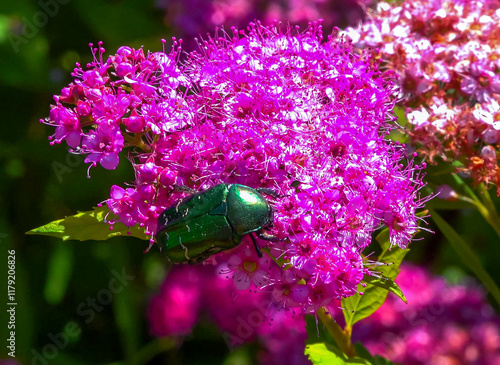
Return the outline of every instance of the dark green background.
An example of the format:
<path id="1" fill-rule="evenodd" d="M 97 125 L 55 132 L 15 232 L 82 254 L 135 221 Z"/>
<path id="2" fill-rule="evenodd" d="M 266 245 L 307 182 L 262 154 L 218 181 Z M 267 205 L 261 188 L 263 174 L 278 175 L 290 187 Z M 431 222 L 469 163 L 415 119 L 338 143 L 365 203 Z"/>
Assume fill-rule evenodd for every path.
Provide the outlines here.
<path id="1" fill-rule="evenodd" d="M 102 41 L 110 54 L 123 45 L 159 51 L 162 47 L 161 38 L 170 39 L 174 34 L 165 22 L 165 11 L 155 8 L 153 1 L 103 1 L 97 0 L 56 2 L 46 1 L 51 7 L 46 11 L 35 1 L 19 0 L 10 2 L 2 1 L 0 9 L 0 99 L 2 104 L 0 147 L 1 188 L 0 207 L 0 330 L 2 334 L 0 357 L 6 357 L 7 249 L 16 249 L 16 355 L 23 364 L 45 364 L 32 358 L 44 350 L 51 355 L 51 345 L 58 341 L 67 342 L 62 334 L 67 326 L 77 326 L 79 333 L 66 336 L 68 344 L 59 347 L 51 364 L 80 364 L 145 363 L 146 352 L 155 346 L 143 348 L 153 340 L 148 333 L 145 308 L 150 297 L 164 277 L 167 267 L 154 247 L 147 255 L 143 255 L 147 242 L 131 239 L 114 238 L 106 242 L 66 242 L 42 236 L 27 236 L 24 232 L 53 220 L 91 208 L 108 197 L 110 185 L 132 181 L 133 177 L 131 166 L 124 159 L 116 171 L 111 172 L 98 167 L 91 170 L 91 179 L 87 179 L 87 167 L 82 158 L 68 154 L 65 145 L 50 146 L 47 138 L 54 130 L 38 121 L 48 115 L 52 97 L 71 81 L 71 72 L 76 61 L 86 64 L 92 59 L 88 43 Z M 202 324 L 180 349 L 157 355 L 150 363 L 218 364 L 223 362 L 244 364 L 252 362 L 251 346 L 227 359 L 229 352 L 220 334 L 210 325 Z M 500 243 L 493 230 L 472 209 L 458 212 L 443 212 L 445 218 L 458 229 L 473 246 L 496 281 L 500 282 Z M 435 272 L 459 276 L 467 270 L 439 233 L 412 245 L 409 260 L 431 267 Z M 94 298 L 107 288 L 113 277 L 113 270 L 135 276 L 100 311 L 95 310 L 95 318 L 87 323 L 89 312 L 88 298 Z M 23 24 L 31 24 L 27 30 L 23 34 Z"/>

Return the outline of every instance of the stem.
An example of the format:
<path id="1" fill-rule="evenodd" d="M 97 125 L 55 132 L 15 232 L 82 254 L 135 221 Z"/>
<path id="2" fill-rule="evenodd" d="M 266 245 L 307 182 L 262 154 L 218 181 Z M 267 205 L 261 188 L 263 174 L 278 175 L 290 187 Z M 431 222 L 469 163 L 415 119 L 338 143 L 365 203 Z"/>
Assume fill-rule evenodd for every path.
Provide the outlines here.
<path id="1" fill-rule="evenodd" d="M 146 145 L 142 139 L 142 134 L 136 133 L 132 134 L 124 134 L 124 136 L 128 146 L 134 146 L 139 148 L 144 151 L 147 151 L 149 147 L 150 146 Z"/>
<path id="2" fill-rule="evenodd" d="M 284 256 L 281 256 L 277 258 L 272 255 L 270 251 L 270 248 L 266 247 L 260 247 L 261 251 L 266 254 L 280 267 L 284 270 L 291 268 L 291 265 L 286 263 L 283 257 Z"/>
<path id="3" fill-rule="evenodd" d="M 350 328 L 346 325 L 346 330 L 342 330 L 342 329 L 333 318 L 331 315 L 326 312 L 324 308 L 320 308 L 317 312 L 317 316 L 325 326 L 330 334 L 333 338 L 341 350 L 349 357 L 354 357 L 357 355 L 353 345 L 350 338 L 351 332 Z"/>
<path id="4" fill-rule="evenodd" d="M 481 200 L 483 204 L 484 209 L 483 211 L 479 210 L 485 219 L 493 228 L 500 238 L 500 218 L 496 210 L 495 206 L 487 189 L 483 182 L 479 187 Z"/>
<path id="5" fill-rule="evenodd" d="M 169 337 L 164 338 L 160 338 L 150 342 L 140 349 L 132 358 L 128 363 L 128 365 L 135 365 L 148 364 L 150 360 L 160 353 L 169 351 L 173 348 L 175 343 L 173 339 Z"/>
<path id="6" fill-rule="evenodd" d="M 469 186 L 456 174 L 452 174 L 453 177 L 458 185 L 464 189 L 465 193 L 469 196 L 471 200 L 468 200 L 467 197 L 463 197 L 463 200 L 466 200 L 474 204 L 479 212 L 484 218 L 493 228 L 500 238 L 500 217 L 499 217 L 494 204 L 490 196 L 488 191 L 483 183 L 479 185 L 481 200 L 480 200 Z"/>

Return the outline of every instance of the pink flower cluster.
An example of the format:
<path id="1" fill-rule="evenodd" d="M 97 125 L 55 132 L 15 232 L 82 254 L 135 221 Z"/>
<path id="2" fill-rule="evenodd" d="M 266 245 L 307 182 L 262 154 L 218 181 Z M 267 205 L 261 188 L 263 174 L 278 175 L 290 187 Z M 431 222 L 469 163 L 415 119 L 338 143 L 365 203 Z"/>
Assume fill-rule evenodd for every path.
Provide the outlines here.
<path id="1" fill-rule="evenodd" d="M 260 346 L 258 357 L 259 364 L 309 364 L 304 354 L 305 342 L 307 335 L 303 316 L 294 314 L 290 311 L 279 311 L 274 307 L 269 293 L 241 291 L 236 293 L 232 281 L 219 275 L 217 267 L 197 265 L 193 266 L 179 265 L 172 268 L 162 285 L 159 293 L 151 299 L 148 310 L 148 320 L 151 334 L 158 337 L 171 336 L 179 338 L 190 334 L 199 319 L 200 314 L 214 322 L 223 334 L 222 336 L 231 349 L 256 340 Z"/>
<path id="2" fill-rule="evenodd" d="M 405 265 L 396 280 L 408 299 L 408 305 L 391 294 L 380 309 L 368 318 L 355 325 L 353 333 L 353 341 L 359 340 L 373 354 L 378 354 L 398 363 L 409 365 L 441 365 L 445 364 L 490 365 L 500 364 L 500 319 L 486 302 L 483 292 L 470 285 L 450 285 L 442 278 L 431 275 L 428 271 L 422 268 Z"/>
<path id="3" fill-rule="evenodd" d="M 422 187 L 421 172 L 425 165 L 401 164 L 407 154 L 403 146 L 384 139 L 394 102 L 394 87 L 388 74 L 380 71 L 368 55 L 354 55 L 350 43 L 331 35 L 324 43 L 320 24 L 314 22 L 303 34 L 292 28 L 268 27 L 251 23 L 246 32 L 234 28 L 232 35 L 225 34 L 206 40 L 200 45 L 203 53 L 189 53 L 182 64 L 178 64 L 179 47 L 169 53 L 149 53 L 124 47 L 106 60 L 102 59 L 103 49 L 99 45 L 99 57 L 85 70 L 78 68 L 75 73 L 77 79 L 58 96 L 46 123 L 57 128 L 52 142 L 66 140 L 75 153 L 87 153 L 86 162 L 112 169 L 118 164 L 118 152 L 127 147 L 136 180 L 127 187 L 112 186 L 107 204 L 119 221 L 129 226 L 140 225 L 149 236 L 156 234 L 158 214 L 187 194 L 175 188 L 184 185 L 199 192 L 224 182 L 274 189 L 283 197 L 273 199 L 275 224 L 271 232 L 282 240 L 274 243 L 260 242 L 271 253 L 260 259 L 246 240 L 238 248 L 214 257 L 217 262 L 227 261 L 226 273 L 232 273 L 236 286 L 242 290 L 267 287 L 272 291 L 274 300 L 284 307 L 297 307 L 310 313 L 336 299 L 352 295 L 369 268 L 361 253 L 370 244 L 373 232 L 382 227 L 389 227 L 391 244 L 405 248 L 418 230 L 416 211 L 423 203 L 418 191 Z"/>
<path id="4" fill-rule="evenodd" d="M 497 0 L 417 0 L 405 2 L 399 5 L 380 2 L 370 20 L 355 29 L 351 28 L 345 31 L 358 47 L 374 47 L 380 58 L 386 62 L 386 66 L 398 74 L 403 94 L 401 105 L 405 108 L 410 127 L 412 141 L 422 153 L 432 161 L 437 157 L 449 162 L 458 161 L 463 165 L 460 170 L 470 175 L 476 183 L 494 184 L 500 196 L 500 4 Z"/>
<path id="5" fill-rule="evenodd" d="M 215 27 L 228 26 L 245 27 L 248 23 L 260 18 L 264 24 L 271 24 L 275 19 L 305 26 L 310 22 L 323 18 L 325 27 L 342 26 L 349 24 L 354 24 L 364 15 L 363 8 L 373 0 L 271 0 L 267 1 L 259 0 L 159 0 L 158 6 L 166 10 L 166 24 L 172 27 L 175 33 L 183 37 L 187 42 L 185 49 L 197 49 L 197 45 L 194 39 L 200 36 L 204 37 L 207 33 L 212 34 Z"/>

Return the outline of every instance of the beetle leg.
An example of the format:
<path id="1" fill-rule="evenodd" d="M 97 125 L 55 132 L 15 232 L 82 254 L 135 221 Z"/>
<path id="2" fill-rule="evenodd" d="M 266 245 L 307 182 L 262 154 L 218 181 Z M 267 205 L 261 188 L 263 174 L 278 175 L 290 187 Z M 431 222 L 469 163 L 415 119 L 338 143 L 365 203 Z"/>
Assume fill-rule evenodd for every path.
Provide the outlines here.
<path id="1" fill-rule="evenodd" d="M 284 196 L 278 194 L 275 190 L 268 188 L 258 188 L 254 190 L 256 190 L 260 193 L 264 193 L 265 194 L 273 197 L 274 198 L 279 198 Z"/>
<path id="2" fill-rule="evenodd" d="M 191 265 L 193 265 L 203 261 L 208 257 L 205 256 L 201 256 L 193 259 L 189 259 L 188 262 Z"/>
<path id="3" fill-rule="evenodd" d="M 251 233 L 249 234 L 252 240 L 257 254 L 260 259 L 263 255 L 262 252 L 253 235 L 253 233 Z"/>
<path id="4" fill-rule="evenodd" d="M 182 192 L 186 192 L 192 194 L 196 194 L 199 192 L 195 190 L 188 187 L 189 186 L 182 185 L 178 185 L 174 184 L 174 191 Z"/>
<path id="5" fill-rule="evenodd" d="M 266 240 L 272 242 L 279 242 L 280 240 L 279 238 L 273 235 L 260 231 L 262 232 L 257 232 L 257 236 L 261 239 Z"/>

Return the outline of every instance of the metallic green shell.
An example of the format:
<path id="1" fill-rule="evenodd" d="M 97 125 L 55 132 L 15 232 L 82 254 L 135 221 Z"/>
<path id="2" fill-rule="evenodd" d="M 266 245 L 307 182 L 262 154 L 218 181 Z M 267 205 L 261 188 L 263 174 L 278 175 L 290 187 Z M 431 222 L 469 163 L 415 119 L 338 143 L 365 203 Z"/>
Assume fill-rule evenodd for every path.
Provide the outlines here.
<path id="1" fill-rule="evenodd" d="M 272 222 L 272 211 L 266 199 L 256 190 L 243 185 L 233 184 L 230 188 L 227 197 L 227 205 L 228 209 L 227 214 L 228 219 L 234 231 L 239 235 L 244 235 L 258 230 L 263 227 L 269 226 Z"/>
<path id="2" fill-rule="evenodd" d="M 203 260 L 213 254 L 235 247 L 241 242 L 242 236 L 268 226 L 272 225 L 272 210 L 264 197 L 254 189 L 243 185 L 234 184 L 230 185 L 221 184 L 198 194 L 193 195 L 168 208 L 159 216 L 158 225 L 157 242 L 163 246 L 163 250 L 168 258 L 174 262 L 188 262 L 192 263 Z"/>
<path id="3" fill-rule="evenodd" d="M 234 234 L 230 226 L 227 221 L 226 217 L 218 215 L 207 215 L 193 219 L 191 222 L 183 224 L 176 224 L 168 226 L 158 233 L 156 237 L 158 241 L 164 244 L 163 250 L 168 258 L 173 262 L 190 262 L 192 263 L 206 259 L 210 255 L 235 247 L 240 242 L 241 238 Z"/>

